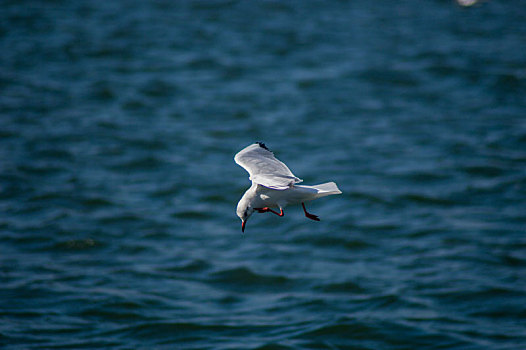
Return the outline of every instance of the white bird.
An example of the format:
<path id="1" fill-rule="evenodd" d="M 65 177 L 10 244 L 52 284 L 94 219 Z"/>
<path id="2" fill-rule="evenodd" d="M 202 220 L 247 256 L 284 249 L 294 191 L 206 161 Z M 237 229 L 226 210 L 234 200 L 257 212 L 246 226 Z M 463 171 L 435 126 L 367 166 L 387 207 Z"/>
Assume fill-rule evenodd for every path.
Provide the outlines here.
<path id="1" fill-rule="evenodd" d="M 296 185 L 303 181 L 295 176 L 285 164 L 278 160 L 270 150 L 262 142 L 257 142 L 248 146 L 236 154 L 234 158 L 235 162 L 242 167 L 249 173 L 252 184 L 240 200 L 237 206 L 237 215 L 242 221 L 242 229 L 244 233 L 246 222 L 255 210 L 260 213 L 271 212 L 279 216 L 284 216 L 283 208 L 289 204 L 297 204 L 301 203 L 306 217 L 319 222 L 318 216 L 307 212 L 303 202 L 331 195 L 342 193 L 334 182 L 330 182 L 312 186 Z M 273 211 L 273 207 L 279 208 L 281 212 Z"/>

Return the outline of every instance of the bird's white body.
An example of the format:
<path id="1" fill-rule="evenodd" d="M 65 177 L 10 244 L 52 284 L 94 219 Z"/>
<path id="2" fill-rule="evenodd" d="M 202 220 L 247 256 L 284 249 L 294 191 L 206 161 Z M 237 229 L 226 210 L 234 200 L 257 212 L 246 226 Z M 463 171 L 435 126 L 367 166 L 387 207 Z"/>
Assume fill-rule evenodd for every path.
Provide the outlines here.
<path id="1" fill-rule="evenodd" d="M 285 190 L 275 190 L 253 183 L 251 187 L 245 192 L 238 205 L 238 208 L 247 205 L 253 208 L 262 208 L 267 207 L 272 208 L 276 207 L 282 209 L 288 205 L 297 204 L 334 194 L 341 194 L 341 192 L 333 181 L 328 183 L 313 186 L 295 185 Z"/>
<path id="2" fill-rule="evenodd" d="M 306 217 L 314 220 L 319 221 L 318 217 L 307 212 L 303 203 L 315 199 L 334 194 L 342 194 L 334 182 L 330 182 L 313 186 L 298 185 L 296 184 L 303 181 L 296 177 L 285 164 L 275 158 L 272 152 L 263 143 L 255 143 L 238 152 L 234 158 L 237 163 L 248 171 L 253 185 L 247 190 L 239 202 L 237 208 L 237 214 L 242 221 L 242 231 L 248 218 L 254 211 L 265 212 L 269 211 L 283 217 L 283 208 L 291 204 L 302 204 Z M 276 207 L 280 209 L 280 214 L 270 209 Z"/>

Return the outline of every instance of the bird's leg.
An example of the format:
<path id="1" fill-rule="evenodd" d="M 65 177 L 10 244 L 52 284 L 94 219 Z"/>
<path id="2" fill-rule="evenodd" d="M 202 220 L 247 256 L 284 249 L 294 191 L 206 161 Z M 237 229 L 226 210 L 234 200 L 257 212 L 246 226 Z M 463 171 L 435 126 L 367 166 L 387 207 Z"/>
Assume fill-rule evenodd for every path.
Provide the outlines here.
<path id="1" fill-rule="evenodd" d="M 317 221 L 321 221 L 320 220 L 318 216 L 307 212 L 307 211 L 303 202 L 302 201 L 302 206 L 306 217 L 313 220 Z"/>
<path id="2" fill-rule="evenodd" d="M 284 213 L 282 208 L 280 208 L 280 213 L 277 212 L 273 210 L 268 207 L 263 207 L 265 208 L 254 208 L 260 213 L 271 212 L 279 216 L 284 216 Z"/>

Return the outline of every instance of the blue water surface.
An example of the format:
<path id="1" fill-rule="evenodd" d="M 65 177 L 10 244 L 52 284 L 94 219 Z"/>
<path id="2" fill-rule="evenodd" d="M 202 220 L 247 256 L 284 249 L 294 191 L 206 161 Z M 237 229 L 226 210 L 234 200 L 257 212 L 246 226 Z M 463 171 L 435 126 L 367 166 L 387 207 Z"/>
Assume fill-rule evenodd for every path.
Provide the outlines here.
<path id="1" fill-rule="evenodd" d="M 0 347 L 7 349 L 511 349 L 526 349 L 526 2 L 487 0 L 465 8 L 451 0 L 353 1 L 134 1 L 6 1 L 0 12 Z M 234 207 L 249 185 L 248 174 L 233 162 L 233 154 L 254 141 L 263 141 L 308 185 L 334 180 L 344 193 L 307 204 L 308 210 L 322 218 L 320 223 L 305 218 L 301 207 L 287 207 L 283 218 L 270 214 L 253 214 L 243 235 Z"/>

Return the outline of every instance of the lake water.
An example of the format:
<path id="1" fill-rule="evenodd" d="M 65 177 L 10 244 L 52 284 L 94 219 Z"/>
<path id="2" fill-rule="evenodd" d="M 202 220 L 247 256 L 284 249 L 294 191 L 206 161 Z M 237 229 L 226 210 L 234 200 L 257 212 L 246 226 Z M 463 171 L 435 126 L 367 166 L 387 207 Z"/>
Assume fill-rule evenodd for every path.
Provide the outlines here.
<path id="1" fill-rule="evenodd" d="M 65 1 L 50 1 L 3 1 L 0 16 L 0 347 L 7 349 L 431 349 L 525 349 L 526 343 L 526 1 L 482 1 L 468 8 L 447 0 L 411 1 Z M 334 180 L 344 193 L 307 204 L 308 211 L 320 216 L 320 223 L 306 219 L 300 206 L 287 207 L 283 218 L 270 214 L 253 214 L 243 235 L 234 207 L 249 185 L 248 174 L 233 162 L 234 153 L 255 141 L 262 141 L 308 185 Z"/>

